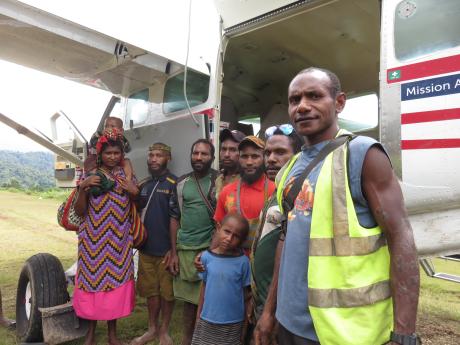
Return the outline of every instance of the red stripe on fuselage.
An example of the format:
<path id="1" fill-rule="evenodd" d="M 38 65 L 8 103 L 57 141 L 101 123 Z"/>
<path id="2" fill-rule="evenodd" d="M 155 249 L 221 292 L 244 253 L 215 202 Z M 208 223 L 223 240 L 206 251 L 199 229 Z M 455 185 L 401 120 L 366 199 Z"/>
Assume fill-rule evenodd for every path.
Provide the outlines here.
<path id="1" fill-rule="evenodd" d="M 426 77 L 436 75 L 460 71 L 460 54 L 452 56 L 436 59 L 426 61 L 407 65 L 393 68 L 387 70 L 387 82 L 388 84 Z M 400 70 L 400 78 L 396 79 L 390 80 L 388 76 L 393 72 Z"/>
<path id="2" fill-rule="evenodd" d="M 460 119 L 460 108 L 456 108 L 452 109 L 446 109 L 430 111 L 409 113 L 405 113 L 401 114 L 401 124 L 409 124 L 429 122 L 449 120 Z"/>
<path id="3" fill-rule="evenodd" d="M 414 140 L 401 140 L 401 149 L 404 150 L 429 149 L 435 149 L 456 148 L 460 148 L 460 139 L 454 138 L 456 139 L 436 139 Z"/>

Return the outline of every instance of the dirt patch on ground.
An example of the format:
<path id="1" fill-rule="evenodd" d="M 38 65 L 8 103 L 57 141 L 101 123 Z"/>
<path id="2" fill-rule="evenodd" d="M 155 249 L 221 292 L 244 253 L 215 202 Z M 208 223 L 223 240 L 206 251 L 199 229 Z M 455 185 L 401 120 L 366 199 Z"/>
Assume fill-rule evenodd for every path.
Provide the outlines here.
<path id="1" fill-rule="evenodd" d="M 460 344 L 460 321 L 446 320 L 442 319 L 438 317 L 430 316 L 423 316 L 419 314 L 418 323 L 417 322 L 418 333 L 421 337 L 422 341 L 424 345 L 456 345 Z"/>

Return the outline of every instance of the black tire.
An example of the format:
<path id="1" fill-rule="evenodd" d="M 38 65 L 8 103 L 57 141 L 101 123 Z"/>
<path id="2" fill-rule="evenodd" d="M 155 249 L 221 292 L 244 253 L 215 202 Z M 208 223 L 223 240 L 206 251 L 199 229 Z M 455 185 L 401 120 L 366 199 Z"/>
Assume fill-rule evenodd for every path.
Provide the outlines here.
<path id="1" fill-rule="evenodd" d="M 66 281 L 64 271 L 60 262 L 55 256 L 45 253 L 40 253 L 29 258 L 25 263 L 20 274 L 17 291 L 16 308 L 16 323 L 17 336 L 20 342 L 39 342 L 43 341 L 41 312 L 37 308 L 50 307 L 63 304 L 69 301 L 69 295 L 67 291 Z M 26 302 L 26 292 L 28 284 L 30 288 L 30 299 Z M 30 307 L 30 312 L 27 314 L 26 306 Z"/>

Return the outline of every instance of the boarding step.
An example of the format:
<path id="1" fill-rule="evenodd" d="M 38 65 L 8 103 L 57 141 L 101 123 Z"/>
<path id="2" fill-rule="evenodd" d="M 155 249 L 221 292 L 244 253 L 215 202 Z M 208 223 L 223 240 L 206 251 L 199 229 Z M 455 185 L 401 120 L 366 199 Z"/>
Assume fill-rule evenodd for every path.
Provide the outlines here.
<path id="1" fill-rule="evenodd" d="M 457 255 L 445 256 L 441 256 L 440 258 L 447 260 L 460 262 L 460 254 L 455 254 Z"/>
<path id="2" fill-rule="evenodd" d="M 460 283 L 460 276 L 446 273 L 436 272 L 436 271 L 435 267 L 430 258 L 422 258 L 424 259 L 420 259 L 420 263 L 426 274 L 431 277 L 441 279 L 458 283 Z M 454 261 L 460 261 L 459 259 L 453 258 L 448 257 L 447 259 Z M 444 258 L 445 260 L 445 257 L 441 257 Z"/>
<path id="3" fill-rule="evenodd" d="M 436 273 L 433 277 L 437 278 L 454 282 L 459 283 L 460 283 L 460 276 L 452 275 L 453 274 L 441 273 Z"/>

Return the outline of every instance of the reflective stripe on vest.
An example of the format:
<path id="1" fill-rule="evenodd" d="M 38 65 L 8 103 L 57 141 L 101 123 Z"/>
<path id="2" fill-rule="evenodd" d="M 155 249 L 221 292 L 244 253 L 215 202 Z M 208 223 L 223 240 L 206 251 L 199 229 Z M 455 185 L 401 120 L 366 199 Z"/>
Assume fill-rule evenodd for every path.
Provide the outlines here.
<path id="1" fill-rule="evenodd" d="M 391 296 L 391 292 L 390 287 L 387 281 L 383 281 L 363 287 L 346 289 L 309 289 L 309 293 L 308 297 L 310 306 L 314 306 L 320 308 L 347 308 L 373 304 Z"/>

